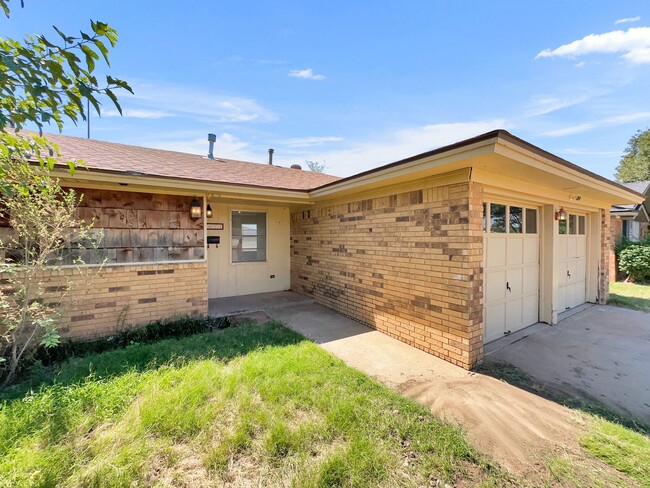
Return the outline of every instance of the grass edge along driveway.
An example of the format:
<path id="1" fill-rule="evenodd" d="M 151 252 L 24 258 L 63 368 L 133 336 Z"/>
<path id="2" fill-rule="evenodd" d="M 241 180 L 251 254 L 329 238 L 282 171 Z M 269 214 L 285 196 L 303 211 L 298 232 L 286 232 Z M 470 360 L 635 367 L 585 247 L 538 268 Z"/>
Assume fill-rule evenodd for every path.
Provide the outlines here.
<path id="1" fill-rule="evenodd" d="M 171 339 L 68 360 L 55 371 L 36 371 L 33 379 L 7 392 L 0 414 L 0 486 L 145 486 L 153 484 L 181 486 L 201 485 L 250 484 L 308 486 L 422 486 L 448 483 L 460 486 L 503 486 L 517 482 L 476 452 L 459 429 L 435 418 L 424 408 L 366 377 L 280 324 L 272 322 L 265 325 L 250 325 L 177 339 Z"/>

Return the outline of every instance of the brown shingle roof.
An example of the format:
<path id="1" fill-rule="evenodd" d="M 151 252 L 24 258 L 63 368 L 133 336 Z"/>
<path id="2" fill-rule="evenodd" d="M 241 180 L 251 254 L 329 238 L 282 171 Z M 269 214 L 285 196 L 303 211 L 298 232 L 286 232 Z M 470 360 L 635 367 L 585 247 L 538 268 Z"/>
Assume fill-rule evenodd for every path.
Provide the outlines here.
<path id="1" fill-rule="evenodd" d="M 147 176 L 164 177 L 209 182 L 293 190 L 309 190 L 337 180 L 338 177 L 314 172 L 256 163 L 219 158 L 211 159 L 191 154 L 74 137 L 57 134 L 45 134 L 48 140 L 56 144 L 65 159 L 81 159 L 89 169 L 114 172 L 136 172 Z"/>

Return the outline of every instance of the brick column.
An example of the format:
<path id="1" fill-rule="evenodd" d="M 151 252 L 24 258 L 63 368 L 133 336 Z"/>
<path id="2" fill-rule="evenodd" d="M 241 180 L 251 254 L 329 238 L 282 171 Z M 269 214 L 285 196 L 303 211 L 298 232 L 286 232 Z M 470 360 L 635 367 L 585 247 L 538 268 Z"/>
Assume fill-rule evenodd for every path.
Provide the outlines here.
<path id="1" fill-rule="evenodd" d="M 606 304 L 609 297 L 609 278 L 611 254 L 613 251 L 614 242 L 613 244 L 610 227 L 611 218 L 609 209 L 600 209 L 601 224 L 600 235 L 600 251 L 599 270 L 598 295 L 600 304 Z"/>
<path id="2" fill-rule="evenodd" d="M 484 246 L 483 219 L 483 185 L 479 183 L 469 182 L 469 210 L 468 245 L 470 252 L 468 263 L 472 271 L 470 275 L 471 285 L 468 291 L 468 303 L 470 312 L 468 324 L 469 342 L 469 366 L 473 368 L 483 356 L 483 346 L 484 342 L 483 327 L 483 258 Z"/>

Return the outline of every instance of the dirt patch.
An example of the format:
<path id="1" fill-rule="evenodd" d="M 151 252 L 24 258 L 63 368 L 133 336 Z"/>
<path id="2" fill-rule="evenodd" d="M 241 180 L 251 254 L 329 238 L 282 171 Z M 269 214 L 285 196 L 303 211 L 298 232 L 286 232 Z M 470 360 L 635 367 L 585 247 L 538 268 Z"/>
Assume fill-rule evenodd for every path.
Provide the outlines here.
<path id="1" fill-rule="evenodd" d="M 398 387 L 402 393 L 429 407 L 433 413 L 462 427 L 473 444 L 512 472 L 525 477 L 545 469 L 543 457 L 554 454 L 560 447 L 575 453 L 581 452 L 577 440 L 581 429 L 579 417 L 568 409 L 494 379 L 473 373 L 465 379 L 446 381 L 421 379 L 408 381 Z"/>

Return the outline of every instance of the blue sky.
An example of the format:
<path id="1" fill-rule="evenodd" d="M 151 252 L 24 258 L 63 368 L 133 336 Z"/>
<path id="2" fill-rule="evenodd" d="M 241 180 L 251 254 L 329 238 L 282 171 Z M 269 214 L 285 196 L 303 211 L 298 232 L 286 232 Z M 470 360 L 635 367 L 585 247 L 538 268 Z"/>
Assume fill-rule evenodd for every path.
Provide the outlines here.
<path id="1" fill-rule="evenodd" d="M 405 1 L 251 2 L 240 0 L 214 2 L 25 0 L 24 10 L 15 3 L 11 19 L 0 21 L 1 36 L 20 37 L 26 33 L 52 33 L 52 23 L 68 33 L 89 28 L 89 19 L 106 21 L 120 32 L 120 41 L 111 54 L 111 74 L 130 81 L 136 96 L 120 96 L 126 116 L 119 118 L 106 101 L 104 117 L 92 119 L 92 138 L 204 154 L 207 150 L 207 132 L 217 133 L 217 156 L 263 162 L 272 146 L 277 164 L 286 165 L 311 160 L 325 162 L 328 173 L 345 176 L 501 127 L 545 149 L 610 178 L 629 137 L 637 130 L 650 127 L 650 1 Z M 63 133 L 85 136 L 85 128 L 68 125 Z"/>

